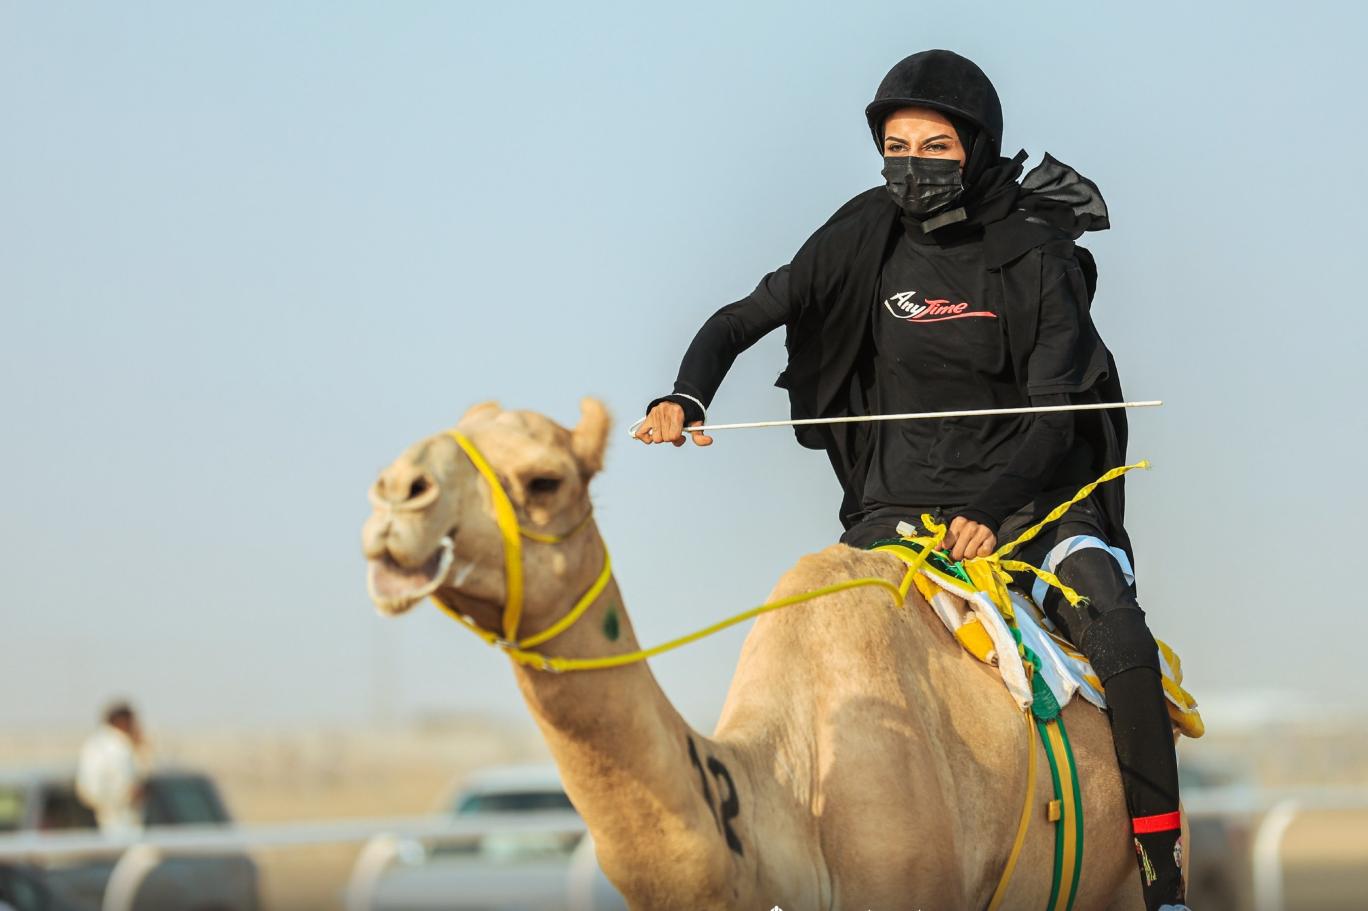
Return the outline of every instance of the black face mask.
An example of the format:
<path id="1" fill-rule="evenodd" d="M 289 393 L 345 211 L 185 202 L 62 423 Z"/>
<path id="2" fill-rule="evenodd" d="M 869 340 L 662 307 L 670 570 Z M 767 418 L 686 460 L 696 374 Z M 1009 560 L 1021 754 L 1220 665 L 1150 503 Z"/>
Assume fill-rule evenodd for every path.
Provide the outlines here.
<path id="1" fill-rule="evenodd" d="M 910 216 L 923 217 L 941 210 L 955 202 L 963 193 L 960 163 L 952 159 L 931 158 L 912 156 L 885 157 L 882 174 L 885 178 L 888 190 L 898 205 Z"/>

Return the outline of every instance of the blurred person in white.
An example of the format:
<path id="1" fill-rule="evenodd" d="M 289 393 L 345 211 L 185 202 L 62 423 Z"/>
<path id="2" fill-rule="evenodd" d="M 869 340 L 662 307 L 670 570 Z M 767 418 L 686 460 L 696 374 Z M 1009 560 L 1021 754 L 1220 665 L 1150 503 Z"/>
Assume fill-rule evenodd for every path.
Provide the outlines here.
<path id="1" fill-rule="evenodd" d="M 76 779 L 77 796 L 94 812 L 101 831 L 107 834 L 133 833 L 141 828 L 145 745 L 138 719 L 132 707 L 126 702 L 116 702 L 106 709 L 102 726 L 85 741 L 81 748 Z"/>

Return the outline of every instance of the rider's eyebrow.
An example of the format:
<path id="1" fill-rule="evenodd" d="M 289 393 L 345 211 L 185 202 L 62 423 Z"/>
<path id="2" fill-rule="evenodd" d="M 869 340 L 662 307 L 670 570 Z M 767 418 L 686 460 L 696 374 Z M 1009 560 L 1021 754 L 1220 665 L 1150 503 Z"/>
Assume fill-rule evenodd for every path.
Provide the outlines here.
<path id="1" fill-rule="evenodd" d="M 885 142 L 894 141 L 899 142 L 905 144 L 909 144 L 906 140 L 900 137 L 891 135 L 887 135 L 885 138 Z"/>
<path id="2" fill-rule="evenodd" d="M 939 134 L 922 141 L 922 145 L 938 140 L 947 140 L 953 138 L 948 134 Z"/>

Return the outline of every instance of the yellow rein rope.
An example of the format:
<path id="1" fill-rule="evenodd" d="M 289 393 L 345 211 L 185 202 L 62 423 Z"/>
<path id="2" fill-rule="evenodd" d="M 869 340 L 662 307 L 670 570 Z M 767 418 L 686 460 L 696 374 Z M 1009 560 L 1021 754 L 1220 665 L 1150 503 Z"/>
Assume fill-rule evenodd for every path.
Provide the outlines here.
<path id="1" fill-rule="evenodd" d="M 917 560 L 908 566 L 899 585 L 875 576 L 842 581 L 759 605 L 695 632 L 646 649 L 593 658 L 569 658 L 547 655 L 529 649 L 555 638 L 573 625 L 604 590 L 611 576 L 611 561 L 605 546 L 602 568 L 594 583 L 557 622 L 544 631 L 518 640 L 518 629 L 523 608 L 522 537 L 548 544 L 559 543 L 587 524 L 588 516 L 562 535 L 552 535 L 521 529 L 514 507 L 492 467 L 467 436 L 454 429 L 447 432 L 468 457 L 489 486 L 496 522 L 503 539 L 506 597 L 501 636 L 483 628 L 433 594 L 430 599 L 448 615 L 492 645 L 502 648 L 510 658 L 523 665 L 553 672 L 599 669 L 636 663 L 690 643 L 764 613 L 841 591 L 864 586 L 884 587 L 894 599 L 895 606 L 902 607 L 916 573 L 945 538 L 946 528 L 923 515 L 924 526 L 934 535 L 911 539 L 924 546 Z"/>
<path id="2" fill-rule="evenodd" d="M 921 523 L 933 535 L 906 539 L 922 546 L 918 558 L 909 564 L 899 585 L 882 578 L 866 577 L 846 580 L 758 605 L 697 631 L 650 648 L 595 658 L 564 658 L 529 650 L 558 636 L 573 625 L 604 590 L 611 576 L 611 561 L 605 545 L 603 565 L 597 579 L 564 616 L 546 630 L 519 641 L 518 630 L 523 608 L 522 537 L 541 543 L 558 544 L 588 524 L 589 514 L 564 534 L 554 535 L 530 531 L 520 527 L 515 509 L 492 467 L 467 436 L 454 429 L 446 432 L 466 454 L 489 486 L 496 522 L 503 538 L 506 597 L 501 636 L 485 629 L 441 600 L 435 593 L 431 598 L 438 607 L 490 644 L 500 647 L 519 664 L 555 672 L 598 669 L 633 664 L 672 650 L 762 614 L 842 591 L 864 586 L 882 587 L 890 593 L 897 607 L 902 607 L 915 575 L 945 539 L 947 529 L 924 514 Z M 1148 460 L 1110 470 L 990 556 L 964 560 L 963 565 L 972 582 L 991 597 L 1007 615 L 1011 616 L 1011 603 L 1004 586 L 1013 579 L 1007 571 L 1029 571 L 1060 591 L 1071 604 L 1083 603 L 1081 597 L 1052 574 L 1023 562 L 1003 559 L 1005 555 L 1037 536 L 1044 527 L 1060 518 L 1073 505 L 1090 495 L 1098 486 L 1137 468 L 1149 468 Z"/>

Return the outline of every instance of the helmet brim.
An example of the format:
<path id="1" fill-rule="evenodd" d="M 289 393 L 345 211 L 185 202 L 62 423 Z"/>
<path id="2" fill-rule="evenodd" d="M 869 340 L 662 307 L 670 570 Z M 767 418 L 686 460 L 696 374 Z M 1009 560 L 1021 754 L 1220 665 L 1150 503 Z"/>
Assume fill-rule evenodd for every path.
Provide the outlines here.
<path id="1" fill-rule="evenodd" d="M 865 110 L 867 121 L 876 146 L 882 150 L 882 127 L 889 113 L 901 108 L 910 107 L 922 107 L 958 117 L 968 121 L 991 138 L 996 144 L 1001 137 L 992 137 L 987 128 L 976 115 L 959 107 L 928 99 L 910 97 L 906 98 L 880 99 L 868 105 Z"/>

